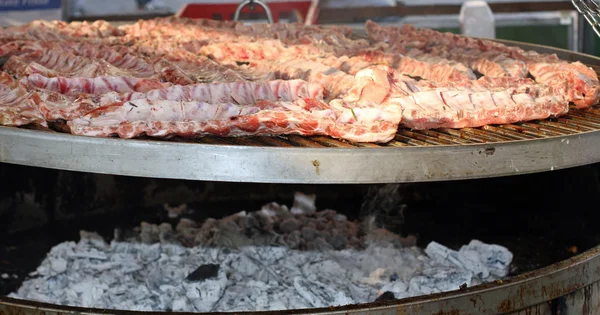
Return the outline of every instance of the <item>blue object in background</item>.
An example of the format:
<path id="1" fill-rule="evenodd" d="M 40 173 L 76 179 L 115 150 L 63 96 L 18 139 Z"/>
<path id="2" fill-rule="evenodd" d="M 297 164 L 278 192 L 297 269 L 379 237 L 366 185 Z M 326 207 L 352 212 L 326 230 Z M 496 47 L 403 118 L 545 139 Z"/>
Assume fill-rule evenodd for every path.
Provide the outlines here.
<path id="1" fill-rule="evenodd" d="M 5 11 L 28 11 L 37 10 L 56 9 L 60 9 L 62 6 L 62 0 L 0 0 L 0 12 Z"/>

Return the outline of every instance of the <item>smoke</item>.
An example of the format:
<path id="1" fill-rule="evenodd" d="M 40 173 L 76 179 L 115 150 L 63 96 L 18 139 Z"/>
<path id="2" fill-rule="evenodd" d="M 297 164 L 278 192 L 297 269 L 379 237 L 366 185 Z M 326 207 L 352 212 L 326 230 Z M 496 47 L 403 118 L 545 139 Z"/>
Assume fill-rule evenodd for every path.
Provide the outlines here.
<path id="1" fill-rule="evenodd" d="M 405 200 L 407 199 L 407 184 L 387 184 L 383 185 L 373 185 L 369 187 L 362 203 L 360 214 L 361 220 L 365 226 L 365 230 L 368 231 L 379 228 L 384 228 L 394 232 L 399 232 L 400 226 L 404 221 L 404 212 L 406 208 Z"/>

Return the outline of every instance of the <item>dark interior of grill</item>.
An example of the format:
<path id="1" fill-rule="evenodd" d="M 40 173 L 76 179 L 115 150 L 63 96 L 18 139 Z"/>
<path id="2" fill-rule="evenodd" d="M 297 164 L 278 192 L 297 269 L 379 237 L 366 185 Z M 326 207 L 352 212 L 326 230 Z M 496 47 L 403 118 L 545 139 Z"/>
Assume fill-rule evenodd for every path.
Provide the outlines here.
<path id="1" fill-rule="evenodd" d="M 448 182 L 402 184 L 392 189 L 385 185 L 299 185 L 226 183 L 152 179 L 62 171 L 4 164 L 0 164 L 0 174 L 11 181 L 0 193 L 0 274 L 17 274 L 18 278 L 0 279 L 0 296 L 16 290 L 28 274 L 36 268 L 50 248 L 59 242 L 78 239 L 80 230 L 97 231 L 109 241 L 115 228 L 129 229 L 143 221 L 153 223 L 170 222 L 163 209 L 165 203 L 175 206 L 184 203 L 197 210 L 188 217 L 199 220 L 210 217 L 220 218 L 242 210 L 256 210 L 266 203 L 275 201 L 290 205 L 295 191 L 317 195 L 317 209 L 331 208 L 345 214 L 351 219 L 365 215 L 363 204 L 370 204 L 386 210 L 377 213 L 378 224 L 400 234 L 417 236 L 418 247 L 435 240 L 455 249 L 472 239 L 504 245 L 514 253 L 511 276 L 550 265 L 596 246 L 600 241 L 600 232 L 597 228 L 600 214 L 594 207 L 600 202 L 600 164 L 537 174 L 488 179 Z M 372 198 L 377 192 L 398 191 L 382 200 Z"/>

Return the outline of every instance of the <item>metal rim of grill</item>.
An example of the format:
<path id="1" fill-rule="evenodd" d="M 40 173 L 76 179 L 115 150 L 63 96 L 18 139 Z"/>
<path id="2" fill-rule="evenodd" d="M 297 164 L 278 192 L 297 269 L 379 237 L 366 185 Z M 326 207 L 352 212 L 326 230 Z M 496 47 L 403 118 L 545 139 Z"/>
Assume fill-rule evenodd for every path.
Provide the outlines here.
<path id="1" fill-rule="evenodd" d="M 49 132 L 10 127 L 0 127 L 0 162 L 86 172 L 160 178 L 239 182 L 296 183 L 380 183 L 455 180 L 514 175 L 553 170 L 600 162 L 600 107 L 583 110 L 572 109 L 567 115 L 558 118 L 505 125 L 484 126 L 479 128 L 443 129 L 416 131 L 401 128 L 393 140 L 386 144 L 364 143 L 352 143 L 322 136 L 305 137 L 301 136 L 253 137 L 226 138 L 210 136 L 189 140 L 173 137 L 169 141 L 150 139 L 112 139 L 77 136 L 58 132 Z M 508 41 L 500 42 L 544 53 L 555 53 L 563 60 L 580 61 L 600 72 L 600 58 L 544 46 Z"/>

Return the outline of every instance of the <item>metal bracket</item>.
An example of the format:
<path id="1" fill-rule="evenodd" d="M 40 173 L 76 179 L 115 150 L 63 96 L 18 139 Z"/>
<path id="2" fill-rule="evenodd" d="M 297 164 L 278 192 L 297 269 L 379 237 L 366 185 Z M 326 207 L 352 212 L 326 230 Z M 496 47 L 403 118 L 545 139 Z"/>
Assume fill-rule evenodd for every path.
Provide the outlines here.
<path id="1" fill-rule="evenodd" d="M 265 10 L 267 17 L 269 23 L 271 24 L 275 23 L 273 21 L 272 14 L 268 6 L 263 1 L 259 0 L 243 0 L 237 8 L 235 12 L 233 20 L 238 21 L 239 20 L 239 16 L 243 7 L 247 6 L 248 4 L 253 11 L 255 8 L 255 4 L 259 5 Z"/>

